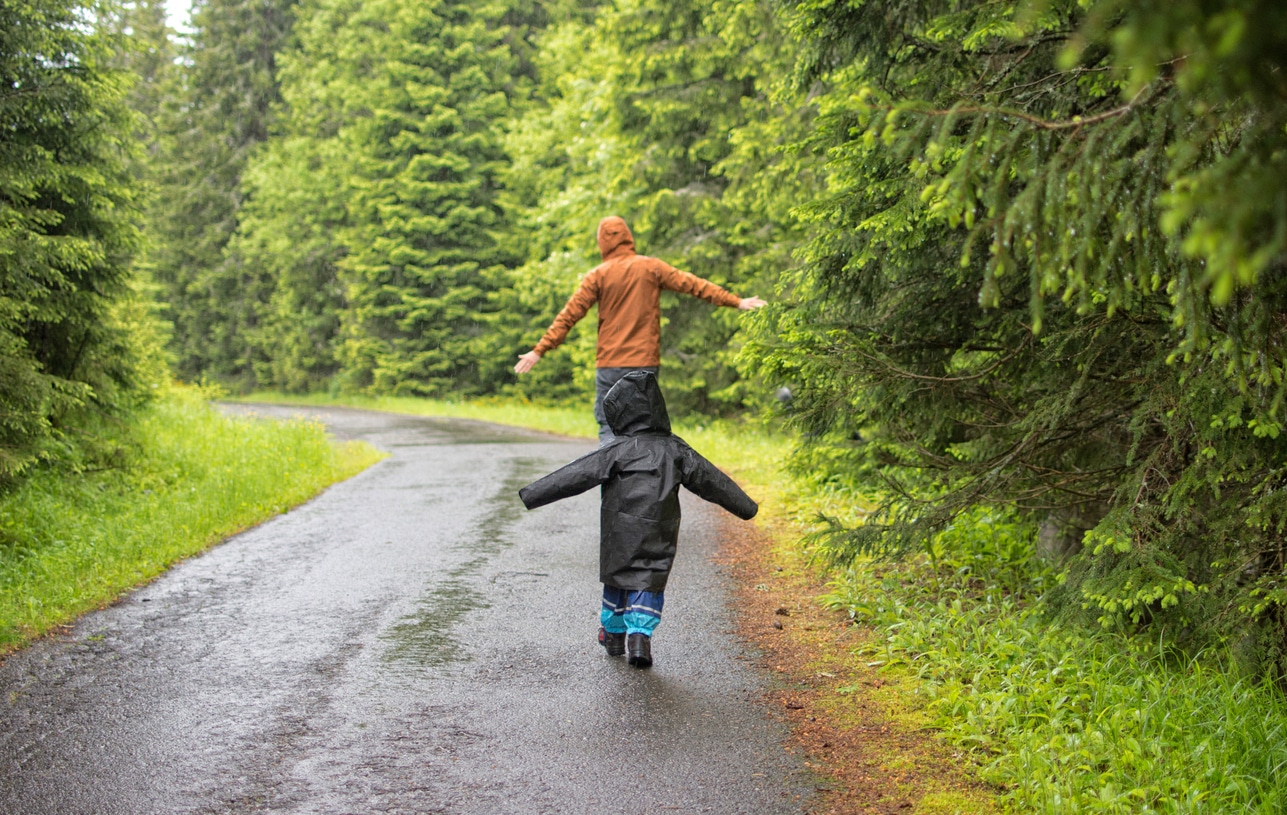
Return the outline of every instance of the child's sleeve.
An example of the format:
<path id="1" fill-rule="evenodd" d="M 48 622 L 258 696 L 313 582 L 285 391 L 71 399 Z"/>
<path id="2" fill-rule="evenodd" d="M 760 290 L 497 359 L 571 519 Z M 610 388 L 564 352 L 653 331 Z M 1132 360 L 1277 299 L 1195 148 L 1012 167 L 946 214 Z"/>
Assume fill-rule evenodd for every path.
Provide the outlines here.
<path id="1" fill-rule="evenodd" d="M 528 510 L 582 493 L 603 483 L 610 477 L 615 456 L 611 455 L 611 448 L 601 448 L 580 458 L 520 489 L 519 496 Z"/>
<path id="2" fill-rule="evenodd" d="M 748 520 L 754 517 L 758 511 L 758 504 L 745 493 L 732 479 L 695 451 L 684 445 L 679 462 L 683 486 L 702 499 L 720 506 L 741 519 Z"/>

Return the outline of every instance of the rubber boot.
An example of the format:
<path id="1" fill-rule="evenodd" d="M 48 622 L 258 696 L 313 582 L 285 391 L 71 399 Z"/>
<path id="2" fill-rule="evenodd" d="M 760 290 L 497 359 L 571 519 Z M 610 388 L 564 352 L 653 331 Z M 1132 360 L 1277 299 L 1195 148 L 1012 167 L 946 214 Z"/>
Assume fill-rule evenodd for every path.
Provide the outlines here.
<path id="1" fill-rule="evenodd" d="M 650 641 L 650 636 L 639 633 L 630 633 L 627 638 L 628 663 L 637 668 L 649 668 L 652 664 Z"/>
<path id="2" fill-rule="evenodd" d="M 614 633 L 608 632 L 601 626 L 598 632 L 598 641 L 605 649 L 608 656 L 620 656 L 626 653 L 626 635 L 624 632 L 620 633 Z"/>

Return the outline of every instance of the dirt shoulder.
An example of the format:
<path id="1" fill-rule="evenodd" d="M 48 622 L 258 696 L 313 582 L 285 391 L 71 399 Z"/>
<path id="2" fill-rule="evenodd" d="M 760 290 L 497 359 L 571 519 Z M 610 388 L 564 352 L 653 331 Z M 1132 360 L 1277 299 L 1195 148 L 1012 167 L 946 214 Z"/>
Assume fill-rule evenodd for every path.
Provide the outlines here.
<path id="1" fill-rule="evenodd" d="M 874 657 L 859 652 L 873 634 L 852 624 L 842 613 L 826 610 L 818 600 L 828 590 L 820 571 L 809 566 L 798 553 L 760 528 L 729 523 L 721 552 L 722 564 L 734 581 L 739 633 L 760 656 L 763 668 L 777 679 L 766 700 L 771 712 L 788 723 L 793 734 L 787 749 L 802 754 L 807 765 L 824 780 L 819 789 L 816 815 L 982 815 L 1001 811 L 993 790 L 970 776 L 970 760 L 940 739 L 928 725 L 909 682 L 867 665 Z"/>

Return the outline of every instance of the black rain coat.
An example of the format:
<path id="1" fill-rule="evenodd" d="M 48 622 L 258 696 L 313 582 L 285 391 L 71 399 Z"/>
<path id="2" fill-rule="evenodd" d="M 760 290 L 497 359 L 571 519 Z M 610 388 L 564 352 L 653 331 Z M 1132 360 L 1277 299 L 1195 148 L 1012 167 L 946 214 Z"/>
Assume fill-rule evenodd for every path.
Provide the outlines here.
<path id="1" fill-rule="evenodd" d="M 603 400 L 604 413 L 615 436 L 609 443 L 521 489 L 519 495 L 529 510 L 602 486 L 600 556 L 600 579 L 603 584 L 626 590 L 664 591 L 676 553 L 681 515 L 678 492 L 681 485 L 702 499 L 717 504 L 745 521 L 756 515 L 759 507 L 735 482 L 671 432 L 669 419 L 655 375 L 637 370 L 626 375 L 612 387 Z"/>

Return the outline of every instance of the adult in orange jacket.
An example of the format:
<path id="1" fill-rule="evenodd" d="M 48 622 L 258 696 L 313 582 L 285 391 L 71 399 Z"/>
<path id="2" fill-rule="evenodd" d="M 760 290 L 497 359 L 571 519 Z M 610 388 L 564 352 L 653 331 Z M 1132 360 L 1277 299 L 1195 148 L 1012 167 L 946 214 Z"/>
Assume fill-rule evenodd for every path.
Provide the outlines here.
<path id="1" fill-rule="evenodd" d="M 658 259 L 636 254 L 632 233 L 623 218 L 611 215 L 601 220 L 596 234 L 603 262 L 587 275 L 534 348 L 520 357 L 514 371 L 521 374 L 531 370 L 544 354 L 561 344 L 572 327 L 597 303 L 599 308 L 596 360 L 596 396 L 594 414 L 600 426 L 600 440 L 612 438 L 612 432 L 603 414 L 602 401 L 608 390 L 627 373 L 634 370 L 645 370 L 657 374 L 660 362 L 660 294 L 663 289 L 695 296 L 719 306 L 751 310 L 767 304 L 758 297 L 741 298 L 700 277 L 677 269 Z"/>

